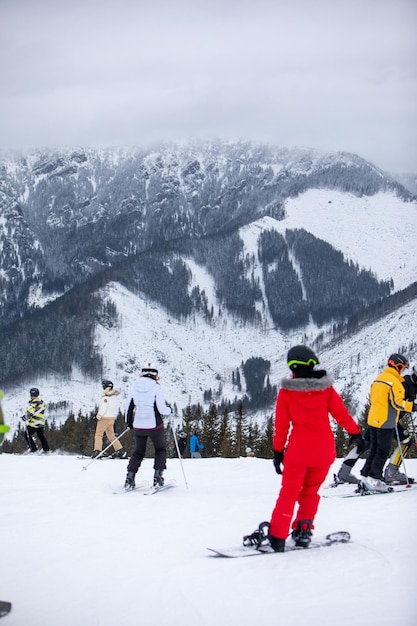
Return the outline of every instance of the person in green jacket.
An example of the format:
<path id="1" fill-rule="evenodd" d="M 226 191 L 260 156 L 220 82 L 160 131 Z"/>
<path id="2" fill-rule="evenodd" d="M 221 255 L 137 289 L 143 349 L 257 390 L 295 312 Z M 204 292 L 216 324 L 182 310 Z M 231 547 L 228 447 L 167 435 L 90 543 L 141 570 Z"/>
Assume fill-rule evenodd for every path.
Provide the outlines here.
<path id="1" fill-rule="evenodd" d="M 9 432 L 10 428 L 9 426 L 4 424 L 4 418 L 2 409 L 1 405 L 1 401 L 0 404 L 0 445 L 2 444 L 4 437 L 5 433 Z M 3 393 L 4 392 L 0 391 L 0 400 L 3 396 Z"/>

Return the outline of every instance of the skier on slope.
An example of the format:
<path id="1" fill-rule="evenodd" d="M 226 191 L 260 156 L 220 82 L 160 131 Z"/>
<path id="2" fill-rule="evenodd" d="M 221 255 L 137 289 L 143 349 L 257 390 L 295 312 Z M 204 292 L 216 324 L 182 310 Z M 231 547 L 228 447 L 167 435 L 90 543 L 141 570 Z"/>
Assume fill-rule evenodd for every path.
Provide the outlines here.
<path id="1" fill-rule="evenodd" d="M 40 441 L 42 446 L 43 454 L 49 453 L 50 449 L 49 444 L 44 433 L 44 427 L 46 422 L 45 413 L 46 406 L 44 402 L 40 397 L 39 388 L 33 387 L 30 390 L 30 400 L 25 415 L 23 415 L 21 419 L 26 422 L 27 427 L 26 436 L 30 450 L 33 454 L 38 449 L 34 437 L 35 433 Z"/>
<path id="2" fill-rule="evenodd" d="M 416 479 L 408 477 L 399 470 L 402 460 L 412 445 L 416 443 L 415 439 L 407 429 L 399 421 L 407 415 L 411 418 L 411 414 L 401 411 L 399 416 L 398 429 L 399 440 L 384 471 L 384 479 L 387 484 L 401 484 L 414 483 Z M 346 456 L 335 478 L 335 487 L 339 484 L 348 483 L 358 484 L 360 481 L 351 473 L 353 468 L 357 461 L 361 456 L 355 445 Z M 405 394 L 405 400 L 414 402 L 417 397 L 417 367 L 413 366 L 411 375 L 405 375 L 403 383 Z M 369 428 L 365 432 L 364 437 L 366 444 L 366 449 L 368 449 L 370 444 L 370 433 Z"/>
<path id="3" fill-rule="evenodd" d="M 201 443 L 197 433 L 198 432 L 194 431 L 192 436 L 190 439 L 190 450 L 191 458 L 197 459 L 201 459 L 201 454 L 200 450 L 204 449 L 204 447 Z"/>
<path id="4" fill-rule="evenodd" d="M 282 486 L 270 521 L 269 538 L 271 546 L 275 552 L 283 552 L 291 524 L 293 538 L 297 546 L 307 547 L 311 540 L 315 517 L 320 499 L 318 491 L 336 457 L 335 441 L 329 420 L 329 413 L 351 436 L 351 441 L 363 450 L 364 444 L 359 426 L 350 415 L 341 398 L 333 387 L 332 378 L 323 370 L 314 369 L 319 362 L 318 358 L 310 348 L 299 344 L 290 349 L 287 356 L 287 362 L 292 374 L 292 379 L 283 379 L 276 401 L 275 416 L 275 428 L 273 440 L 274 464 L 277 473 L 282 475 Z M 293 521 L 292 520 L 296 501 L 300 505 Z"/>
<path id="5" fill-rule="evenodd" d="M 128 394 L 125 416 L 125 420 L 130 429 L 134 428 L 135 448 L 128 465 L 126 479 L 124 487 L 128 490 L 135 488 L 135 477 L 145 455 L 147 440 L 149 436 L 155 448 L 154 469 L 154 486 L 164 486 L 163 472 L 166 467 L 166 444 L 163 417 L 171 414 L 172 410 L 170 405 L 166 401 L 163 392 L 158 382 L 159 378 L 157 369 L 148 364 L 148 367 L 142 368 L 140 378 L 134 382 Z"/>
<path id="6" fill-rule="evenodd" d="M 109 441 L 113 444 L 114 452 L 111 456 L 112 459 L 123 459 L 127 458 L 127 454 L 119 441 L 116 437 L 114 431 L 114 424 L 116 419 L 117 409 L 117 398 L 119 391 L 115 390 L 112 380 L 102 380 L 102 386 L 103 390 L 96 418 L 97 422 L 94 440 L 94 450 L 92 456 L 93 459 L 100 455 L 103 445 L 103 437 L 105 433 Z"/>
<path id="7" fill-rule="evenodd" d="M 389 455 L 393 438 L 394 431 L 400 415 L 402 411 L 408 412 L 417 411 L 417 405 L 411 401 L 405 400 L 404 380 L 403 373 L 409 366 L 409 360 L 403 355 L 395 353 L 388 358 L 387 367 L 377 377 L 371 385 L 370 398 L 370 408 L 367 421 L 369 426 L 370 442 L 369 455 L 365 465 L 361 470 L 362 482 L 367 489 L 388 492 L 388 487 L 382 475 L 384 465 Z"/>

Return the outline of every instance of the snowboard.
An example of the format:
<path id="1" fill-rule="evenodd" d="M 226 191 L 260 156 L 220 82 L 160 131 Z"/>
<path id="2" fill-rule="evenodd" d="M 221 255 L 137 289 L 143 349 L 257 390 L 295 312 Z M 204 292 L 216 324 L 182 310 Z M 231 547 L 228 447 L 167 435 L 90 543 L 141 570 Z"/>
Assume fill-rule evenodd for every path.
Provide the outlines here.
<path id="1" fill-rule="evenodd" d="M 10 613 L 12 606 L 11 602 L 5 601 L 0 601 L 0 617 L 2 617 Z"/>
<path id="2" fill-rule="evenodd" d="M 230 558 L 236 558 L 256 556 L 271 554 L 283 554 L 274 552 L 268 543 L 260 546 L 249 546 L 243 545 L 225 548 L 206 548 L 216 556 Z M 339 531 L 328 534 L 324 539 L 316 539 L 311 542 L 307 548 L 299 547 L 292 543 L 285 546 L 285 552 L 300 551 L 308 552 L 309 550 L 314 549 L 329 547 L 340 544 L 348 543 L 351 538 L 350 533 L 346 531 Z"/>
<path id="3" fill-rule="evenodd" d="M 164 491 L 171 488 L 176 486 L 176 481 L 172 479 L 165 481 L 165 482 L 163 486 L 151 487 L 142 494 L 145 495 L 153 495 L 159 492 Z"/>

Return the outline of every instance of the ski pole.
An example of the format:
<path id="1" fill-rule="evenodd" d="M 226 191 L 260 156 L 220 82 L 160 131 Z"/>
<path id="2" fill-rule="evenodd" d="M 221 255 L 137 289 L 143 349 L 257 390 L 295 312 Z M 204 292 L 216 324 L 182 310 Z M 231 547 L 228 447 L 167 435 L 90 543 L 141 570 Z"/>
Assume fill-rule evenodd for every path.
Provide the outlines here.
<path id="1" fill-rule="evenodd" d="M 404 469 L 404 473 L 406 477 L 407 484 L 408 488 L 410 485 L 409 479 L 407 473 L 403 454 L 402 450 L 402 446 L 399 435 L 397 422 L 396 424 L 395 422 L 395 429 L 398 445 L 402 463 Z"/>
<path id="2" fill-rule="evenodd" d="M 181 454 L 179 448 L 177 439 L 175 431 L 171 423 L 171 429 L 173 433 L 175 443 L 178 455 L 179 458 L 182 471 L 186 487 L 188 490 L 188 485 L 185 474 L 183 466 Z"/>
<path id="3" fill-rule="evenodd" d="M 130 430 L 129 426 L 114 440 L 108 444 L 108 446 L 101 451 L 100 454 L 93 458 L 87 465 L 82 467 L 82 470 L 86 470 L 88 467 L 90 465 L 95 461 L 99 459 L 113 444 L 116 441 L 120 440 L 120 439 L 124 434 Z"/>

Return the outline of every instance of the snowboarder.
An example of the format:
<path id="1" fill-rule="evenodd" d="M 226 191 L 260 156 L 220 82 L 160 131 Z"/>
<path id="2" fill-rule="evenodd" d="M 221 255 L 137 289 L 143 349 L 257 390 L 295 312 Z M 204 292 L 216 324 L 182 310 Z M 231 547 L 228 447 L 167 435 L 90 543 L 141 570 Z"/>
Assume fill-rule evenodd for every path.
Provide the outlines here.
<path id="1" fill-rule="evenodd" d="M 43 400 L 39 397 L 40 393 L 38 388 L 32 387 L 29 392 L 30 394 L 30 401 L 25 413 L 21 418 L 26 424 L 26 437 L 29 447 L 31 453 L 37 452 L 38 448 L 33 436 L 36 434 L 41 443 L 43 454 L 48 454 L 50 450 L 49 445 L 44 433 L 44 427 L 46 422 L 45 413 L 46 406 Z"/>
<path id="2" fill-rule="evenodd" d="M 204 447 L 201 443 L 198 436 L 197 432 L 195 431 L 190 439 L 190 450 L 191 458 L 196 458 L 200 459 L 201 455 L 200 450 L 204 449 Z"/>
<path id="3" fill-rule="evenodd" d="M 103 390 L 101 399 L 96 418 L 97 422 L 94 441 L 94 450 L 91 458 L 95 458 L 101 453 L 103 445 L 103 437 L 105 433 L 110 443 L 113 443 L 114 452 L 111 456 L 112 459 L 123 459 L 127 458 L 127 454 L 119 441 L 116 437 L 114 431 L 114 427 L 117 411 L 117 398 L 119 391 L 115 390 L 112 380 L 102 380 L 102 386 Z"/>
<path id="4" fill-rule="evenodd" d="M 166 441 L 163 420 L 163 416 L 169 416 L 172 411 L 171 406 L 166 401 L 162 390 L 158 382 L 159 378 L 157 369 L 149 364 L 141 370 L 141 377 L 134 382 L 128 394 L 125 417 L 128 427 L 134 430 L 135 448 L 128 465 L 125 483 L 125 489 L 133 489 L 135 485 L 135 477 L 145 455 L 147 440 L 149 436 L 155 448 L 154 467 L 154 486 L 164 486 L 163 472 L 166 468 Z"/>
<path id="5" fill-rule="evenodd" d="M 287 356 L 287 363 L 292 373 L 292 379 L 285 378 L 281 382 L 281 387 L 277 396 L 275 412 L 275 428 L 273 440 L 274 464 L 276 472 L 282 475 L 282 484 L 276 504 L 271 516 L 269 537 L 271 546 L 275 552 L 283 552 L 291 524 L 293 538 L 297 546 L 307 547 L 311 540 L 315 517 L 320 499 L 318 492 L 336 456 L 334 435 L 329 422 L 329 413 L 351 436 L 351 440 L 361 449 L 365 447 L 359 426 L 350 415 L 341 398 L 334 389 L 332 379 L 325 370 L 314 369 L 320 360 L 308 346 L 299 345 L 291 348 Z M 292 520 L 296 501 L 299 505 L 295 518 Z"/>
<path id="6" fill-rule="evenodd" d="M 409 366 L 409 360 L 403 355 L 395 353 L 388 358 L 387 367 L 377 377 L 371 385 L 370 396 L 370 408 L 367 421 L 369 428 L 370 441 L 369 456 L 361 471 L 362 481 L 367 489 L 379 491 L 388 491 L 388 486 L 384 480 L 382 472 L 385 463 L 389 455 L 395 428 L 401 412 L 417 411 L 417 405 L 411 401 L 405 400 L 405 394 L 403 373 Z"/>

